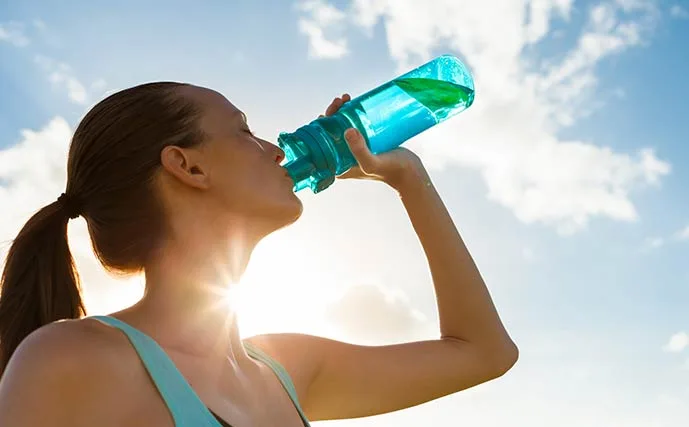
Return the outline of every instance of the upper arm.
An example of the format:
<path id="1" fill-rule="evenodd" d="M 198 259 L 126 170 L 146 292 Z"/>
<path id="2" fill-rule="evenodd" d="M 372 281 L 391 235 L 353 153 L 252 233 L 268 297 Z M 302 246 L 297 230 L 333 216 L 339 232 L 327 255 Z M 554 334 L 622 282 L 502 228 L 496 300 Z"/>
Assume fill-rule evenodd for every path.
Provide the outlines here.
<path id="1" fill-rule="evenodd" d="M 0 380 L 0 425 L 18 427 L 47 425 L 59 427 L 79 425 L 79 418 L 93 401 L 94 393 L 90 385 L 97 381 L 99 369 L 95 369 L 93 360 L 89 360 L 89 352 L 80 345 L 85 340 L 71 324 L 58 324 L 46 325 L 28 336 L 19 346 L 10 360 Z"/>
<path id="2" fill-rule="evenodd" d="M 460 391 L 500 376 L 516 362 L 516 347 L 507 347 L 488 351 L 465 341 L 443 339 L 382 346 L 362 346 L 313 336 L 292 334 L 283 336 L 277 335 L 263 337 L 257 344 L 283 364 L 291 375 L 291 368 L 297 372 L 297 377 L 294 381 L 300 394 L 300 403 L 309 419 L 314 420 L 353 418 L 385 413 L 410 407 Z"/>

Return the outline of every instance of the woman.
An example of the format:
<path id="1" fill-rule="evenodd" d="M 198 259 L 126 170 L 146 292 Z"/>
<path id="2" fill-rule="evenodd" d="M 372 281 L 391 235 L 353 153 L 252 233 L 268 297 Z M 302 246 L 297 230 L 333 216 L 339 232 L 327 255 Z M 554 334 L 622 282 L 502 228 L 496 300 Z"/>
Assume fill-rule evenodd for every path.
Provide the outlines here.
<path id="1" fill-rule="evenodd" d="M 503 327 L 483 281 L 417 156 L 402 148 L 375 157 L 368 149 L 361 134 L 351 128 L 345 137 L 359 165 L 340 177 L 381 180 L 399 193 L 428 258 L 437 297 L 440 322 L 439 339 L 390 346 L 361 346 L 300 334 L 269 334 L 241 341 L 234 316 L 219 305 L 214 286 L 238 280 L 247 265 L 252 250 L 262 237 L 297 220 L 303 207 L 292 190 L 292 181 L 280 165 L 284 152 L 250 132 L 244 114 L 216 91 L 185 84 L 151 83 L 123 90 L 101 101 L 84 117 L 74 134 L 69 154 L 66 192 L 55 202 L 38 211 L 24 226 L 10 248 L 2 278 L 0 305 L 0 426 L 308 426 L 308 421 L 359 417 L 399 410 L 447 395 L 500 376 L 517 361 L 517 349 Z M 106 317 L 84 317 L 77 276 L 67 240 L 67 221 L 80 215 L 86 219 L 95 254 L 109 271 L 119 273 L 144 273 L 146 284 L 144 297 L 136 305 Z M 325 112 L 333 115 L 349 97 L 336 98 Z"/>

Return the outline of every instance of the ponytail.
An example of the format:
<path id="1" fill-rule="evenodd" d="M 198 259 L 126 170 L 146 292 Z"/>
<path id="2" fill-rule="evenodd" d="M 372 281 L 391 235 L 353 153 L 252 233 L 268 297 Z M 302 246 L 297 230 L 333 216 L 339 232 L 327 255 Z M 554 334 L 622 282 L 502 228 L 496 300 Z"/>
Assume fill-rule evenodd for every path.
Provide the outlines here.
<path id="1" fill-rule="evenodd" d="M 73 319 L 81 317 L 85 312 L 80 293 L 79 279 L 67 241 L 67 225 L 70 215 L 65 211 L 63 202 L 57 201 L 35 213 L 20 231 L 9 250 L 0 283 L 0 377 L 12 355 L 24 338 L 42 326 L 61 319 Z"/>
<path id="2" fill-rule="evenodd" d="M 181 90 L 189 85 L 172 82 L 151 82 L 125 89 L 110 95 L 96 104 L 84 117 L 75 130 L 68 153 L 66 191 L 53 203 L 40 210 L 27 222 L 14 241 L 9 251 L 0 282 L 0 376 L 18 345 L 33 331 L 56 320 L 82 317 L 85 311 L 81 298 L 78 277 L 67 239 L 67 220 L 82 215 L 86 220 L 93 249 L 97 259 L 108 271 L 127 274 L 140 272 L 159 246 L 165 230 L 165 214 L 152 184 L 160 167 L 160 152 L 169 145 L 185 148 L 194 147 L 203 143 L 206 137 L 199 124 L 203 108 L 197 101 Z"/>

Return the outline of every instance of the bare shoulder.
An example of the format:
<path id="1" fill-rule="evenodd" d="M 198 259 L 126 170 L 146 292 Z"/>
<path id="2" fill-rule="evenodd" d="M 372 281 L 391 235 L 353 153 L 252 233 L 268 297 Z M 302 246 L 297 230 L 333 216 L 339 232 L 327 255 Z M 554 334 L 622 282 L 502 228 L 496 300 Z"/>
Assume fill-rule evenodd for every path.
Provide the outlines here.
<path id="1" fill-rule="evenodd" d="M 103 368 L 110 358 L 108 356 L 113 348 L 121 345 L 122 339 L 116 331 L 91 319 L 82 319 L 78 320 L 67 320 L 55 322 L 42 327 L 30 334 L 20 345 L 15 352 L 6 369 L 6 374 L 10 376 L 17 371 L 40 372 L 54 376 L 66 373 L 73 373 L 95 368 Z"/>
<path id="2" fill-rule="evenodd" d="M 123 339 L 116 331 L 91 319 L 57 321 L 40 328 L 24 339 L 11 358 L 0 380 L 0 425 L 38 425 L 44 421 L 43 417 L 50 417 L 50 421 L 73 420 L 74 414 L 84 412 L 84 408 L 98 408 L 97 398 L 100 402 L 122 369 L 116 358 L 121 352 Z M 42 407 L 39 413 L 31 408 Z"/>
<path id="3" fill-rule="evenodd" d="M 332 340 L 306 334 L 292 333 L 276 333 L 253 336 L 243 340 L 253 346 L 258 348 L 282 365 L 288 373 L 295 386 L 297 393 L 301 400 L 305 395 L 307 390 L 319 368 L 318 364 L 321 359 L 322 347 Z"/>

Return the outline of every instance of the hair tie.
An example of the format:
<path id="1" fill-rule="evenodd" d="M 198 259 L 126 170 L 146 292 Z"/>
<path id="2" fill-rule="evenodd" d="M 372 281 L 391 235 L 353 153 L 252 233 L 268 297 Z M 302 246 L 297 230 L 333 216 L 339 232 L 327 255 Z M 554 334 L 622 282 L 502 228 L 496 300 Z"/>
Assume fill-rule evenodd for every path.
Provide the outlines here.
<path id="1" fill-rule="evenodd" d="M 68 216 L 71 220 L 80 216 L 81 208 L 80 204 L 76 199 L 71 196 L 67 195 L 66 193 L 62 193 L 57 200 L 63 210 Z"/>

